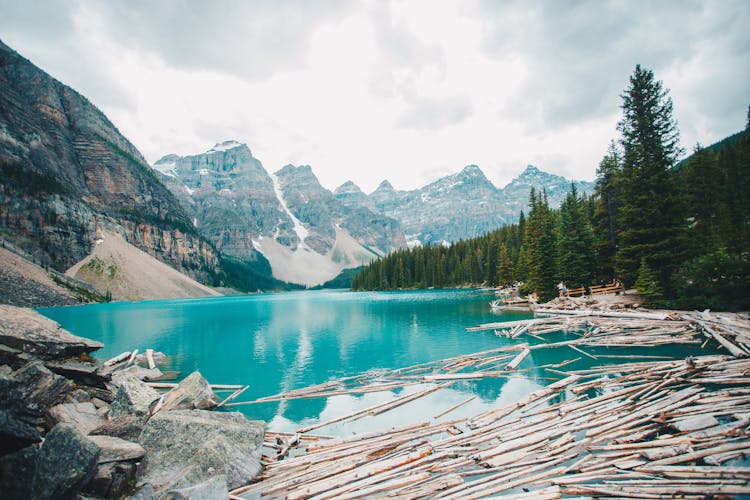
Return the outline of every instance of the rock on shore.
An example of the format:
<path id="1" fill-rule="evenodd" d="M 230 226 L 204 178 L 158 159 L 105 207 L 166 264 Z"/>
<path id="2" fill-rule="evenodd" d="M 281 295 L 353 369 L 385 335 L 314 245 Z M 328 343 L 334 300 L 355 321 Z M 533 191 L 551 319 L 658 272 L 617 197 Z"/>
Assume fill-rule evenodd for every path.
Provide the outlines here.
<path id="1" fill-rule="evenodd" d="M 206 411 L 216 406 L 217 400 L 208 382 L 196 371 L 166 394 L 160 394 L 140 379 L 159 371 L 142 368 L 123 370 L 128 360 L 109 366 L 90 357 L 102 344 L 70 334 L 54 322 L 29 309 L 0 305 L 0 493 L 6 498 L 128 498 L 226 498 L 230 489 L 246 484 L 261 472 L 260 448 L 265 434 L 265 422 L 248 420 L 242 413 Z"/>

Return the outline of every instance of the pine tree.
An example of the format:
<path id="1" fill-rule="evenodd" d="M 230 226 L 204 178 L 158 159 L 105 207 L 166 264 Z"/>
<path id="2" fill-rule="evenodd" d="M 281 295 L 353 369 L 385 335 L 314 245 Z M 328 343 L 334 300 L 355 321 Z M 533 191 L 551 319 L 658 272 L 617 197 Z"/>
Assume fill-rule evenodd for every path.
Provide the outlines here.
<path id="1" fill-rule="evenodd" d="M 559 278 L 569 285 L 590 284 L 592 280 L 595 266 L 594 237 L 592 228 L 586 212 L 586 202 L 583 198 L 579 198 L 576 187 L 573 183 L 570 190 L 560 208 L 559 213 L 560 224 L 559 233 L 558 264 Z"/>
<path id="2" fill-rule="evenodd" d="M 496 274 L 498 284 L 502 286 L 512 283 L 514 281 L 513 270 L 513 264 L 508 254 L 506 242 L 502 242 L 498 255 L 497 273 Z"/>
<path id="3" fill-rule="evenodd" d="M 597 274 L 599 278 L 609 280 L 615 278 L 615 257 L 617 249 L 617 224 L 619 205 L 617 196 L 618 192 L 618 179 L 621 173 L 621 156 L 616 144 L 613 140 L 606 154 L 597 168 L 597 176 L 594 195 L 594 209 L 592 219 L 592 224 L 595 236 L 594 246 L 597 256 Z"/>
<path id="4" fill-rule="evenodd" d="M 538 196 L 532 187 L 529 200 L 530 212 L 526 222 L 526 232 L 524 240 L 525 255 L 527 268 L 527 285 L 530 290 L 537 293 L 542 298 L 552 298 L 555 294 L 555 280 L 557 272 L 556 265 L 554 225 L 553 216 L 549 209 L 546 193 Z"/>
<path id="5" fill-rule="evenodd" d="M 646 258 L 644 257 L 641 262 L 638 272 L 635 287 L 640 295 L 647 299 L 647 302 L 652 302 L 661 298 L 662 298 L 663 294 L 658 275 L 649 265 Z"/>
<path id="6" fill-rule="evenodd" d="M 660 286 L 668 286 L 671 277 L 684 256 L 683 221 L 674 185 L 668 171 L 675 163 L 682 151 L 679 145 L 679 134 L 676 123 L 672 117 L 672 102 L 661 82 L 655 79 L 652 71 L 643 69 L 638 65 L 622 98 L 623 119 L 617 125 L 622 134 L 621 143 L 624 154 L 621 181 L 621 205 L 617 232 L 618 248 L 616 259 L 617 272 L 626 284 L 634 282 L 642 260 L 646 259 L 649 266 L 656 273 Z"/>

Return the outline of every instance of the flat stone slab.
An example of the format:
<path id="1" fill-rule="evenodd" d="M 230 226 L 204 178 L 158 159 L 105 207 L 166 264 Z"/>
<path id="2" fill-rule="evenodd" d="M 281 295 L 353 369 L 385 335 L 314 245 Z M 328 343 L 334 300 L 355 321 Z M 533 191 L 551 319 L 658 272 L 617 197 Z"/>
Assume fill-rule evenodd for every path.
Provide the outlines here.
<path id="1" fill-rule="evenodd" d="M 56 322 L 43 316 L 32 309 L 21 308 L 8 305 L 0 305 L 0 343 L 19 350 L 45 360 L 73 357 L 102 348 L 104 344 L 85 338 L 76 336 L 64 329 Z"/>
<path id="2" fill-rule="evenodd" d="M 92 435 L 87 437 L 96 444 L 101 449 L 98 461 L 99 464 L 113 462 L 125 461 L 139 459 L 145 455 L 145 450 L 140 444 L 115 437 L 102 435 Z"/>
<path id="3" fill-rule="evenodd" d="M 55 424 L 62 423 L 70 424 L 78 429 L 81 433 L 85 435 L 105 424 L 106 420 L 98 415 L 96 406 L 89 402 L 83 403 L 66 403 L 54 406 L 48 411 L 48 419 L 52 428 Z"/>
<path id="4" fill-rule="evenodd" d="M 61 361 L 49 361 L 44 364 L 48 369 L 81 385 L 106 389 L 106 382 L 111 381 L 111 375 L 103 370 L 100 362 L 84 362 L 72 359 Z"/>

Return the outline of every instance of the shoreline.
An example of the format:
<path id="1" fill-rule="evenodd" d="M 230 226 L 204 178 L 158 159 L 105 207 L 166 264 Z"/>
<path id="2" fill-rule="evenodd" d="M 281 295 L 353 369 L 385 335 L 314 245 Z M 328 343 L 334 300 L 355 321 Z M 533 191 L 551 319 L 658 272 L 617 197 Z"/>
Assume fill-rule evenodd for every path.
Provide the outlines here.
<path id="1" fill-rule="evenodd" d="M 750 493 L 750 468 L 740 465 L 750 448 L 746 427 L 750 422 L 750 344 L 750 319 L 734 313 L 681 312 L 675 317 L 640 309 L 625 317 L 610 318 L 584 311 L 561 317 L 571 311 L 550 311 L 551 316 L 483 326 L 516 341 L 495 349 L 383 372 L 374 379 L 361 379 L 358 386 L 337 388 L 338 381 L 274 396 L 280 400 L 315 397 L 323 398 L 346 391 L 357 393 L 390 391 L 418 381 L 426 388 L 335 420 L 360 419 L 386 411 L 402 411 L 407 404 L 459 381 L 523 375 L 523 360 L 537 350 L 568 347 L 578 355 L 602 359 L 599 366 L 584 371 L 566 369 L 567 362 L 539 367 L 558 380 L 508 404 L 477 415 L 454 417 L 455 413 L 465 402 L 457 404 L 420 424 L 333 440 L 325 434 L 326 421 L 289 433 L 266 431 L 251 454 L 257 454 L 259 479 L 239 485 L 213 475 L 194 485 L 238 495 L 268 493 L 273 497 L 305 498 L 316 492 L 331 495 L 388 492 L 417 496 L 450 495 L 473 498 L 501 492 L 521 493 L 524 486 L 540 499 L 579 494 L 606 496 L 612 493 L 600 481 L 614 481 L 619 491 L 640 494 L 666 488 L 686 488 L 674 474 L 701 478 L 702 486 L 683 491 L 693 494 Z M 700 355 L 683 359 L 651 361 L 635 354 L 641 360 L 609 366 L 607 360 L 619 357 L 609 353 L 603 357 L 596 349 L 632 346 L 682 344 L 697 346 L 711 341 L 732 352 L 727 355 Z M 173 411 L 203 412 L 195 425 L 207 425 L 203 414 L 224 415 L 197 408 L 193 397 L 191 410 L 153 408 L 162 395 L 146 404 L 147 421 L 160 422 Z M 581 332 L 572 340 L 548 343 L 543 336 L 559 329 Z M 659 479 L 634 487 L 626 483 L 645 475 Z M 321 460 L 331 473 L 309 475 Z M 138 459 L 131 459 L 130 473 L 138 477 Z M 140 456 L 148 471 L 148 445 Z M 576 421 L 565 416 L 586 409 Z M 180 441 L 169 430 L 165 442 Z M 52 432 L 63 422 L 46 430 L 55 438 L 61 431 Z M 244 402 L 223 401 L 228 409 Z M 598 423 L 596 428 L 581 423 L 585 420 Z M 111 408 L 122 387 L 113 392 Z M 698 468 L 679 465 L 698 461 Z M 212 388 L 205 379 L 196 385 Z M 193 373 L 183 381 L 201 377 Z M 132 380 L 124 385 L 141 386 Z M 82 401 L 63 403 L 81 406 Z M 477 443 L 472 436 L 485 436 Z M 529 442 L 528 429 L 535 430 Z M 84 434 L 77 442 L 87 442 Z"/>

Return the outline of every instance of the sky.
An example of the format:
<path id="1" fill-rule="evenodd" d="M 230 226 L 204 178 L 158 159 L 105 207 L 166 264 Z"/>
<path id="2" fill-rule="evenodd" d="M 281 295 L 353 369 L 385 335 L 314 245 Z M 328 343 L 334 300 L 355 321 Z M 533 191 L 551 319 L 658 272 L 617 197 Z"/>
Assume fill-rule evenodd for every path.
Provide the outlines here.
<path id="1" fill-rule="evenodd" d="M 368 193 L 386 178 L 398 189 L 413 189 L 476 163 L 499 188 L 505 185 L 529 164 L 569 178 L 591 181 L 610 141 L 618 138 L 621 96 L 637 63 L 651 70 L 670 92 L 684 148 L 691 152 L 697 143 L 707 145 L 745 128 L 750 95 L 750 0 L 501 1 L 481 0 L 258 0 L 236 1 L 170 0 L 0 0 L 0 39 L 59 80 L 87 96 L 152 163 L 168 153 L 197 154 L 229 138 L 246 143 L 270 173 L 287 164 L 310 164 L 323 185 L 331 190 L 350 179 Z"/>

